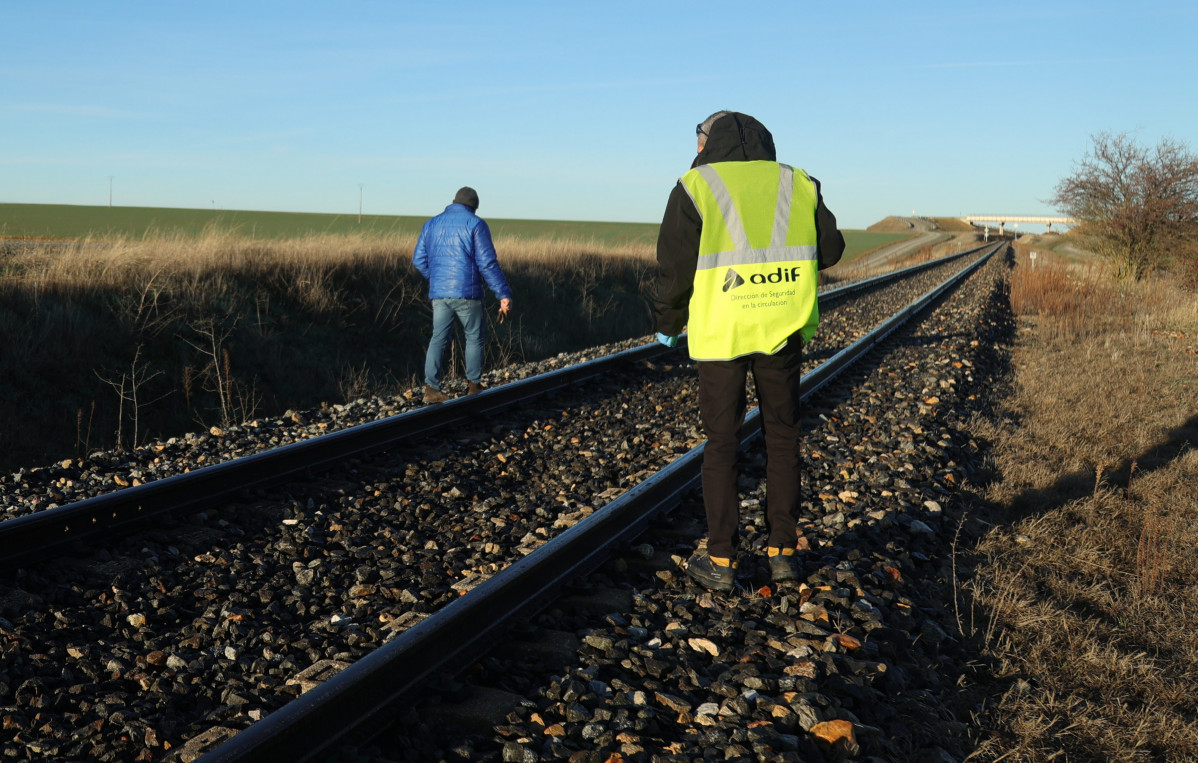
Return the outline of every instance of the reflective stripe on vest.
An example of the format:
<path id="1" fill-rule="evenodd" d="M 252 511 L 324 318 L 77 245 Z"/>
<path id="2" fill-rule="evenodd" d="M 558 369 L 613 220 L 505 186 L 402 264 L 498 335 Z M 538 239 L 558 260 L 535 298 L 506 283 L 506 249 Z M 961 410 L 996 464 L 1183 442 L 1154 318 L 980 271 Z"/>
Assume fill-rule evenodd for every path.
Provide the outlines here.
<path id="1" fill-rule="evenodd" d="M 702 360 L 724 360 L 754 353 L 771 354 L 779 350 L 796 331 L 809 341 L 819 321 L 816 297 L 817 252 L 815 222 L 817 196 L 814 184 L 803 171 L 771 161 L 704 164 L 683 176 L 682 182 L 704 221 L 689 312 L 688 343 L 692 357 Z"/>

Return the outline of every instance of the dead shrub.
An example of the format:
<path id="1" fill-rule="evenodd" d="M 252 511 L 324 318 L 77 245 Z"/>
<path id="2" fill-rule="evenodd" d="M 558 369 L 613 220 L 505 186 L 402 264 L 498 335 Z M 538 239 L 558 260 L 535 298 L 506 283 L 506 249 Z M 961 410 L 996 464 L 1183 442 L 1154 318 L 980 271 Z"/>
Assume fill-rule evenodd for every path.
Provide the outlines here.
<path id="1" fill-rule="evenodd" d="M 1136 578 L 1139 595 L 1143 597 L 1154 596 L 1162 593 L 1173 553 L 1168 546 L 1172 533 L 1173 517 L 1162 516 L 1156 506 L 1145 507 L 1137 548 L 1136 565 Z"/>

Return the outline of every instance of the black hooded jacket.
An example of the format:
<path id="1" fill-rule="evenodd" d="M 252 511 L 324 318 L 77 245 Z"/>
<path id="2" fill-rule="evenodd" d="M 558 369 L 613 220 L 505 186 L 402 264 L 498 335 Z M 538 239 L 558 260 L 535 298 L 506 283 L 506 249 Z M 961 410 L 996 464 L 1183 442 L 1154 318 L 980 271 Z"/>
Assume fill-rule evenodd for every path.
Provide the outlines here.
<path id="1" fill-rule="evenodd" d="M 691 198 L 679 181 L 675 186 L 668 200 L 657 242 L 657 259 L 660 267 L 655 304 L 657 331 L 673 337 L 681 333 L 688 320 L 688 304 L 691 296 L 699 249 L 702 220 Z M 711 126 L 702 152 L 696 156 L 691 168 L 705 164 L 732 161 L 777 160 L 772 135 L 760 122 L 748 115 L 733 112 L 715 120 Z M 812 177 L 818 199 L 816 218 L 819 270 L 838 263 L 845 246 L 844 237 L 837 227 L 835 216 L 824 205 L 818 180 Z"/>

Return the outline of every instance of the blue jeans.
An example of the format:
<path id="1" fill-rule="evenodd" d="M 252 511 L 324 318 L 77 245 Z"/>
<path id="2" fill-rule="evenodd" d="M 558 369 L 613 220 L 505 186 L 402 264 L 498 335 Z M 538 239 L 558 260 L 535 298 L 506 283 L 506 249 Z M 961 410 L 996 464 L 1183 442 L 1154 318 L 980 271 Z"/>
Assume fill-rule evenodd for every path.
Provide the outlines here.
<path id="1" fill-rule="evenodd" d="M 439 390 L 442 374 L 444 353 L 452 333 L 455 319 L 463 324 L 466 343 L 464 355 L 467 381 L 479 383 L 481 379 L 484 355 L 485 321 L 483 302 L 478 300 L 448 298 L 432 300 L 433 316 L 433 328 L 426 356 L 425 369 L 425 384 Z"/>

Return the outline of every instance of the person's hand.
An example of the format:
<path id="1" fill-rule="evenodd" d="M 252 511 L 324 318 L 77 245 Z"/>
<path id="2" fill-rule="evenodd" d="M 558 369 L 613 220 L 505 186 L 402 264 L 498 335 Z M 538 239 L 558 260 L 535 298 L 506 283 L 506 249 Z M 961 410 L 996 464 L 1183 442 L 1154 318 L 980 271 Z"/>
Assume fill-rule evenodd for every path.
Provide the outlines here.
<path id="1" fill-rule="evenodd" d="M 672 348 L 676 347 L 678 339 L 678 335 L 668 335 L 658 332 L 656 338 L 659 343 L 667 347 Z"/>
<path id="2" fill-rule="evenodd" d="M 503 323 L 506 316 L 511 308 L 512 300 L 509 298 L 501 298 L 499 305 L 499 322 Z"/>

